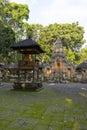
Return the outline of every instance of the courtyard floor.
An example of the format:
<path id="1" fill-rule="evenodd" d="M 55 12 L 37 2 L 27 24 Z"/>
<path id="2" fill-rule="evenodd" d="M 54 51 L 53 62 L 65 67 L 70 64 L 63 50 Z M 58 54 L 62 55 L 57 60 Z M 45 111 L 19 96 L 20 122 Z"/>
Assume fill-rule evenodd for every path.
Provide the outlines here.
<path id="1" fill-rule="evenodd" d="M 54 83 L 43 83 L 43 89 L 40 89 L 42 90 L 36 92 L 22 91 L 14 91 L 12 85 L 12 83 L 1 83 L 0 86 L 0 130 L 87 130 L 87 84 L 73 83 L 62 84 Z"/>

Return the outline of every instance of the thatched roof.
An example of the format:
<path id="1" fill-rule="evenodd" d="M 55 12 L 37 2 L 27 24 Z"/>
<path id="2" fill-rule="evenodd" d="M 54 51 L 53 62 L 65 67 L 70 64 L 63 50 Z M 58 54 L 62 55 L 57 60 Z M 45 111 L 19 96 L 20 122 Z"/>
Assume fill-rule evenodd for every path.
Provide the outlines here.
<path id="1" fill-rule="evenodd" d="M 45 52 L 43 50 L 38 43 L 34 41 L 30 38 L 25 40 L 24 40 L 12 45 L 11 48 L 15 50 L 17 50 L 22 53 L 36 54 L 43 53 Z"/>
<path id="2" fill-rule="evenodd" d="M 85 61 L 81 63 L 76 67 L 76 70 L 81 69 L 87 69 L 87 61 Z"/>

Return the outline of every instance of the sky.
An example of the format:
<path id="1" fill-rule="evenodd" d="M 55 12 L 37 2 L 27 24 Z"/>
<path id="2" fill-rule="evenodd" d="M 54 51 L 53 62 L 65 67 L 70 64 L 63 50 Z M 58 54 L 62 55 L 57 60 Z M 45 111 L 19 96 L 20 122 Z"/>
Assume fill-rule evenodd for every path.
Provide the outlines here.
<path id="1" fill-rule="evenodd" d="M 87 0 L 10 0 L 10 2 L 22 3 L 23 4 L 28 4 L 29 10 L 30 10 L 29 17 L 29 21 L 27 21 L 31 24 L 36 24 L 38 23 L 44 25 L 42 26 L 47 26 L 47 25 L 56 23 L 60 24 L 65 23 L 71 23 L 76 22 L 78 21 L 80 26 L 84 27 L 85 35 L 84 33 L 84 37 L 87 41 L 87 22 L 86 24 L 87 18 Z"/>

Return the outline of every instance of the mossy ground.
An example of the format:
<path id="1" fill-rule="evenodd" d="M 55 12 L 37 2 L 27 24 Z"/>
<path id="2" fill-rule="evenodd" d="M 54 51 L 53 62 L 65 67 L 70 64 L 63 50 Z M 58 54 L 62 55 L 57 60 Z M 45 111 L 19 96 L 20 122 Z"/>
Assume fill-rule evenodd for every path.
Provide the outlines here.
<path id="1" fill-rule="evenodd" d="M 16 91 L 12 90 L 12 84 L 5 83 L 1 83 L 0 88 L 0 130 L 87 130 L 87 85 L 85 84 L 48 84 L 44 83 L 44 88 L 39 91 L 35 92 L 23 91 Z"/>

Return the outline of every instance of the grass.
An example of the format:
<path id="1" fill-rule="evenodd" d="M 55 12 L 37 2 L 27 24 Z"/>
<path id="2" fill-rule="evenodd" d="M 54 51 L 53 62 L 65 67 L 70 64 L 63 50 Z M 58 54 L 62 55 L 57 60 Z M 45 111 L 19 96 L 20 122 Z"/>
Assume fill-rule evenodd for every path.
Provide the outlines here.
<path id="1" fill-rule="evenodd" d="M 57 91 L 53 89 L 45 88 L 37 92 L 16 91 L 10 90 L 10 88 L 9 86 L 5 84 L 5 86 L 0 86 L 0 130 L 84 130 L 82 129 L 87 130 L 87 96 L 86 98 L 87 92 L 87 88 L 86 90 L 76 89 L 76 91 L 70 89 L 66 91 L 64 87 L 58 89 Z M 81 94 L 79 93 L 83 93 L 83 95 Z"/>

